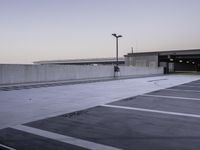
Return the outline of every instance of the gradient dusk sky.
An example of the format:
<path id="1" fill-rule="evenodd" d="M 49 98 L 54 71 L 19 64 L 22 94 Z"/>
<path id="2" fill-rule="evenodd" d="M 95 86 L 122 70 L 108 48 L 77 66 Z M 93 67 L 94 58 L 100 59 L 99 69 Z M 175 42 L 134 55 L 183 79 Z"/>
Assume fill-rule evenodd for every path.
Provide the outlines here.
<path id="1" fill-rule="evenodd" d="M 132 46 L 135 52 L 146 51 L 152 51 L 184 49 L 196 49 L 200 48 L 200 0 L 0 0 L 0 63 L 29 63 L 40 60 L 50 60 L 88 58 L 115 57 L 115 38 L 110 34 L 115 33 L 123 35 L 119 42 L 119 55 L 122 56 L 131 51 Z"/>

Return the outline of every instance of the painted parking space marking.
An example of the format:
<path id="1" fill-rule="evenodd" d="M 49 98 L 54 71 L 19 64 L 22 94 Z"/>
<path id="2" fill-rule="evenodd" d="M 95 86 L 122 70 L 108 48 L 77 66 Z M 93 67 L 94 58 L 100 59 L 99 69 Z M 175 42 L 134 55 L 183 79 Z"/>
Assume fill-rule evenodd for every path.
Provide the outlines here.
<path id="1" fill-rule="evenodd" d="M 157 95 L 145 94 L 140 96 L 153 97 L 158 97 L 163 98 L 176 99 L 180 99 L 189 100 L 200 101 L 200 99 L 196 98 L 192 98 L 182 97 L 171 96 Z"/>
<path id="2" fill-rule="evenodd" d="M 18 150 L 86 150 L 85 148 L 81 147 L 54 140 L 44 137 L 36 135 L 18 130 L 10 128 L 7 128 L 0 130 L 0 143 L 10 147 L 14 148 Z M 1 150 L 11 150 L 6 148 L 0 147 Z"/>
<path id="3" fill-rule="evenodd" d="M 176 112 L 164 111 L 158 110 L 146 109 L 142 108 L 130 107 L 124 106 L 110 105 L 104 104 L 106 105 L 101 105 L 102 107 L 115 108 L 122 109 L 131 110 L 140 111 L 147 112 L 158 113 L 162 114 L 171 115 L 182 116 L 187 117 L 200 118 L 200 115 L 193 114 L 183 113 Z"/>
<path id="4" fill-rule="evenodd" d="M 2 144 L 0 144 L 0 149 L 3 148 L 10 150 L 17 150 L 15 149 L 10 147 Z"/>
<path id="5" fill-rule="evenodd" d="M 80 139 L 68 136 L 55 133 L 38 129 L 35 128 L 22 125 L 17 125 L 17 126 L 10 127 L 14 129 L 15 129 L 29 133 L 36 135 L 37 135 L 51 139 L 62 142 L 69 144 L 70 144 L 81 147 L 88 149 L 95 150 L 121 150 L 121 149 L 109 146 L 96 143 Z"/>
<path id="6" fill-rule="evenodd" d="M 162 89 L 165 90 L 174 91 L 178 91 L 191 92 L 195 92 L 200 93 L 200 91 L 198 90 L 188 90 L 178 89 L 174 89 L 168 88 L 170 89 Z"/>

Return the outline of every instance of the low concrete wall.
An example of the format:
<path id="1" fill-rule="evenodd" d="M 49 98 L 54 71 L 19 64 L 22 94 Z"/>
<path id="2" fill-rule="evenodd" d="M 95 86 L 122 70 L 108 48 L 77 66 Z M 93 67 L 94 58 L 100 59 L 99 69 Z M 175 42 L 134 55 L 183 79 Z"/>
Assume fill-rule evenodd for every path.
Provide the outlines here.
<path id="1" fill-rule="evenodd" d="M 124 67 L 120 67 L 120 76 L 132 76 L 147 75 L 152 75 L 163 74 L 163 67 L 151 67 L 153 68 L 149 67 L 142 67 L 126 66 L 122 66 Z"/>
<path id="2" fill-rule="evenodd" d="M 31 65 L 5 64 L 1 64 L 0 67 L 0 85 L 4 85 L 11 84 L 41 82 L 60 81 L 73 80 L 103 78 L 114 78 L 114 71 L 113 66 L 92 66 L 86 65 L 82 66 L 72 65 Z M 125 66 L 120 66 L 120 76 L 124 77 L 128 76 L 143 75 L 162 74 L 164 69 L 160 68 L 135 67 L 129 66 L 131 67 Z"/>

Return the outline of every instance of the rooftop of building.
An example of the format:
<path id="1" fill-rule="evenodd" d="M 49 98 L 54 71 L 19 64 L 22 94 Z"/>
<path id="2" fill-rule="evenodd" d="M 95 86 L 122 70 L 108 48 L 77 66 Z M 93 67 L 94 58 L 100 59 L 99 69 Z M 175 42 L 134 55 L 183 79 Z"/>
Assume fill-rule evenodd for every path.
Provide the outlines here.
<path id="1" fill-rule="evenodd" d="M 200 49 L 185 49 L 179 50 L 181 49 L 177 50 L 178 49 L 174 50 L 170 50 L 156 51 L 149 51 L 137 52 L 129 53 L 123 56 L 126 56 L 124 57 L 137 54 L 156 54 L 154 53 L 161 55 L 174 55 L 178 54 L 181 55 L 196 54 L 200 54 Z"/>
<path id="2" fill-rule="evenodd" d="M 52 60 L 36 61 L 32 63 L 37 64 L 53 64 L 57 63 L 55 64 L 60 64 L 65 63 L 63 64 L 68 64 L 75 63 L 73 64 L 78 63 L 99 63 L 103 62 L 101 63 L 106 62 L 115 62 L 116 60 L 116 58 L 89 58 L 85 59 L 74 59 L 58 60 Z M 124 58 L 123 57 L 119 57 L 118 60 L 119 61 L 124 61 Z"/>

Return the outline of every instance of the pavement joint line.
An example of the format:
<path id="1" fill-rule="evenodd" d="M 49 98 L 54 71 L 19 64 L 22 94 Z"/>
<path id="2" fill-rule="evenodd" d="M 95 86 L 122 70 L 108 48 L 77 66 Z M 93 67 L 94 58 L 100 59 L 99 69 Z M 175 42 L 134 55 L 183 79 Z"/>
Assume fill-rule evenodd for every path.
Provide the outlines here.
<path id="1" fill-rule="evenodd" d="M 163 90 L 176 91 L 180 91 L 191 92 L 195 92 L 199 93 L 200 91 L 198 90 L 188 90 L 176 89 L 163 89 Z"/>
<path id="2" fill-rule="evenodd" d="M 124 106 L 110 105 L 104 104 L 106 105 L 101 105 L 102 107 L 115 108 L 121 109 L 132 110 L 146 112 L 157 113 L 169 115 L 182 116 L 187 117 L 200 118 L 200 115 L 192 114 L 185 113 L 173 112 L 168 111 L 156 110 L 142 108 L 130 107 Z"/>
<path id="3" fill-rule="evenodd" d="M 121 150 L 121 149 L 110 146 L 105 145 L 92 142 L 80 139 L 73 137 L 68 136 L 59 134 L 35 128 L 22 125 L 12 126 L 11 128 L 19 130 L 25 132 L 44 137 L 58 141 L 69 144 L 81 147 L 88 149 L 95 150 Z"/>
<path id="4" fill-rule="evenodd" d="M 13 148 L 2 144 L 0 144 L 0 148 L 3 147 L 1 148 L 5 148 L 9 150 L 17 150 Z"/>
<path id="5" fill-rule="evenodd" d="M 156 95 L 145 94 L 140 96 L 153 97 L 157 97 L 164 98 L 177 99 L 191 100 L 197 101 L 200 101 L 200 99 L 196 98 L 180 97 L 172 96 Z"/>
<path id="6" fill-rule="evenodd" d="M 160 79 L 150 80 L 146 82 L 153 82 L 165 80 L 169 80 L 166 78 L 162 78 Z"/>

